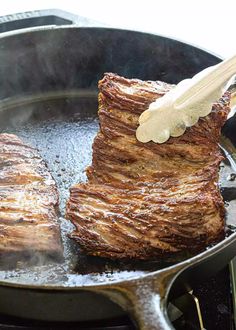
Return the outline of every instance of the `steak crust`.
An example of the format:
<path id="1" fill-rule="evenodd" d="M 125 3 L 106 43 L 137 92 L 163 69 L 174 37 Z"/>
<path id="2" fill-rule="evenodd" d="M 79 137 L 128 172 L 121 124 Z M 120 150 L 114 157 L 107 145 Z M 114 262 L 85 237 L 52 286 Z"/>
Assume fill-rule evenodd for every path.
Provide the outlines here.
<path id="1" fill-rule="evenodd" d="M 19 261 L 28 261 L 32 264 L 39 263 L 45 263 L 49 257 L 57 260 L 61 260 L 63 254 L 59 226 L 57 222 L 58 192 L 55 183 L 44 162 L 35 149 L 25 144 L 17 136 L 10 134 L 0 134 L 0 264 L 9 266 Z"/>
<path id="2" fill-rule="evenodd" d="M 70 196 L 67 206 L 67 218 L 71 220 L 75 227 L 71 237 L 78 242 L 82 249 L 90 255 L 114 258 L 126 258 L 147 259 L 162 258 L 179 254 L 194 253 L 203 249 L 208 245 L 220 239 L 224 232 L 224 205 L 218 186 L 219 165 L 223 158 L 218 144 L 221 132 L 221 128 L 226 120 L 229 110 L 230 94 L 226 93 L 217 103 L 213 105 L 211 113 L 206 117 L 199 120 L 197 124 L 188 129 L 181 137 L 171 138 L 163 144 L 158 144 L 151 142 L 144 144 L 139 142 L 135 136 L 140 114 L 148 108 L 149 104 L 166 93 L 175 86 L 161 82 L 145 81 L 134 79 L 127 79 L 108 72 L 99 83 L 99 111 L 100 129 L 93 143 L 93 153 L 92 164 L 87 170 L 88 183 L 78 183 L 70 189 Z"/>

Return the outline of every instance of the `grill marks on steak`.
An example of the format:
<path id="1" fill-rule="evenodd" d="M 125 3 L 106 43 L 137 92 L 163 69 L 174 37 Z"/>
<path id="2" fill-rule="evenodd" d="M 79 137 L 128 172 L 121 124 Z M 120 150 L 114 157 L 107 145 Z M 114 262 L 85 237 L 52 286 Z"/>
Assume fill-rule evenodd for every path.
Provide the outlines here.
<path id="1" fill-rule="evenodd" d="M 33 263 L 39 262 L 39 258 L 42 263 L 46 262 L 48 257 L 52 257 L 59 260 L 62 258 L 62 247 L 59 226 L 57 222 L 58 192 L 55 183 L 44 162 L 36 150 L 23 143 L 17 136 L 10 134 L 0 134 L 0 264 L 3 265 L 17 262 L 26 259 Z"/>
<path id="2" fill-rule="evenodd" d="M 99 110 L 100 130 L 93 143 L 93 157 L 92 164 L 87 170 L 88 182 L 76 185 L 70 189 L 70 198 L 67 204 L 67 218 L 71 220 L 75 226 L 75 230 L 71 235 L 88 254 L 113 258 L 130 258 L 145 259 L 160 258 L 185 252 L 195 252 L 204 248 L 209 244 L 219 239 L 224 231 L 224 204 L 218 188 L 218 176 L 219 164 L 223 158 L 218 145 L 221 128 L 226 120 L 229 109 L 230 94 L 225 94 L 219 102 L 213 105 L 212 111 L 209 116 L 200 119 L 196 125 L 187 129 L 183 136 L 176 138 L 170 138 L 165 144 L 156 144 L 152 142 L 143 144 L 138 141 L 135 136 L 139 116 L 156 98 L 160 97 L 174 86 L 159 82 L 146 82 L 135 79 L 127 79 L 108 73 L 99 83 Z"/>

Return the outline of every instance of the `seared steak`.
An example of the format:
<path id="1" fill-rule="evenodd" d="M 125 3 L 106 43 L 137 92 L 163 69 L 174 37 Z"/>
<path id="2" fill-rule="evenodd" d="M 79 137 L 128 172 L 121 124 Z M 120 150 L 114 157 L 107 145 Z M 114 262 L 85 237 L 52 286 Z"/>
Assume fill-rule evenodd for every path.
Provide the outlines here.
<path id="1" fill-rule="evenodd" d="M 33 264 L 37 262 L 44 263 L 48 257 L 59 259 L 62 257 L 62 248 L 59 227 L 57 220 L 58 193 L 55 183 L 44 162 L 39 155 L 37 151 L 24 143 L 17 136 L 10 134 L 0 134 L 0 264 L 7 264 L 27 259 Z"/>
<path id="2" fill-rule="evenodd" d="M 115 258 L 129 258 L 146 259 L 161 258 L 178 254 L 183 252 L 192 253 L 200 250 L 219 239 L 224 231 L 224 204 L 218 188 L 218 177 L 219 165 L 223 157 L 218 146 L 221 128 L 226 120 L 229 109 L 230 95 L 226 93 L 220 101 L 213 105 L 211 114 L 204 118 L 201 118 L 197 124 L 190 128 L 181 136 L 177 138 L 170 138 L 165 144 L 156 144 L 152 142 L 144 144 L 138 142 L 135 136 L 139 115 L 148 108 L 150 103 L 170 90 L 174 86 L 159 82 L 143 81 L 132 79 L 126 79 L 113 74 L 107 74 L 99 83 L 99 110 L 100 130 L 93 143 L 93 157 L 92 164 L 87 170 L 88 182 L 76 185 L 70 189 L 70 198 L 67 205 L 67 218 L 71 220 L 75 226 L 75 230 L 71 235 L 80 245 L 86 253 L 91 255 Z"/>

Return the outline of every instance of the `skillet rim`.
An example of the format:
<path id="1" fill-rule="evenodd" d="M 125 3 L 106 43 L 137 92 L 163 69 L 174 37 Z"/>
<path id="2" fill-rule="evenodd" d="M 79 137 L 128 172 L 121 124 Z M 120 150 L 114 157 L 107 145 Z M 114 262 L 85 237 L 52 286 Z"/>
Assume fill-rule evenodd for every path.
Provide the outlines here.
<path id="1" fill-rule="evenodd" d="M 235 232 L 212 247 L 194 256 L 170 266 L 155 271 L 151 271 L 146 274 L 137 275 L 125 280 L 115 280 L 108 282 L 96 284 L 76 285 L 71 285 L 35 284 L 36 285 L 30 284 L 9 282 L 8 280 L 0 280 L 0 286 L 15 288 L 29 289 L 50 291 L 65 291 L 93 289 L 93 290 L 105 288 L 111 286 L 122 284 L 128 284 L 140 280 L 151 278 L 163 273 L 174 273 L 178 275 L 188 268 L 202 262 L 211 257 L 212 257 L 232 244 L 236 241 L 236 232 Z M 38 27 L 23 28 L 23 29 L 4 32 L 0 33 L 0 40 L 16 36 L 17 35 L 22 35 L 41 31 L 69 29 L 94 30 L 106 30 L 128 32 L 133 32 L 139 34 L 154 36 L 176 42 L 196 49 L 212 56 L 221 61 L 222 57 L 216 54 L 194 44 L 174 38 L 159 34 L 152 33 L 145 31 L 134 30 L 122 28 L 102 26 L 94 26 L 93 24 L 86 26 L 80 26 L 76 24 L 72 24 L 70 25 L 62 25 L 60 26 L 50 25 Z"/>

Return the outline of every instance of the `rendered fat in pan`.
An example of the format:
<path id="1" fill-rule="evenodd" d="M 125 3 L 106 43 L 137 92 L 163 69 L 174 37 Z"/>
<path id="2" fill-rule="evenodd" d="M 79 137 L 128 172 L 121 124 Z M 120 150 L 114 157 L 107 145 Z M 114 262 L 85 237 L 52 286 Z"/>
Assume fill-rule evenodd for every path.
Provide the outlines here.
<path id="1" fill-rule="evenodd" d="M 0 271 L 0 313 L 40 320 L 55 320 L 60 321 L 104 319 L 120 315 L 127 310 L 141 329 L 170 329 L 171 325 L 168 319 L 166 308 L 168 294 L 177 295 L 201 278 L 216 272 L 229 262 L 235 254 L 236 236 L 232 229 L 223 241 L 198 255 L 180 262 L 168 264 L 163 262 L 137 263 L 109 262 L 105 259 L 86 257 L 65 235 L 72 229 L 64 219 L 64 208 L 69 188 L 73 183 L 85 180 L 84 168 L 90 163 L 92 141 L 98 129 L 97 112 L 97 81 L 102 78 L 104 72 L 115 72 L 120 75 L 148 80 L 159 80 L 175 83 L 196 73 L 206 67 L 218 63 L 220 59 L 198 48 L 165 37 L 138 32 L 97 27 L 79 27 L 77 20 L 77 25 L 53 27 L 38 27 L 3 33 L 0 37 L 0 131 L 14 133 L 38 149 L 41 155 L 46 161 L 57 183 L 61 197 L 61 226 L 66 259 L 65 263 L 45 267 L 40 265 L 26 269 Z M 228 222 L 233 229 L 235 208 L 235 181 L 227 181 L 227 177 L 233 172 L 235 145 L 234 133 L 236 122 L 234 115 L 227 123 L 223 130 L 223 143 L 228 157 L 222 166 L 220 178 L 223 196 L 227 196 Z"/>

